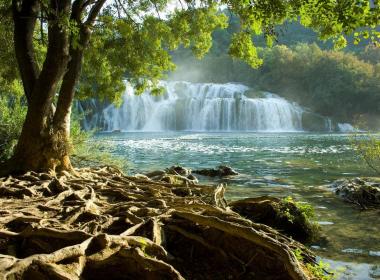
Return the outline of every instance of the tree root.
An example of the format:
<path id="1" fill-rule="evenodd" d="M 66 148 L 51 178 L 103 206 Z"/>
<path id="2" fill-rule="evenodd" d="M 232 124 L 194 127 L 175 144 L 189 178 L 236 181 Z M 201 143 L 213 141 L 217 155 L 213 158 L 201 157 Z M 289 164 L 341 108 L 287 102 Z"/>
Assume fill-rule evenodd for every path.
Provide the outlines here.
<path id="1" fill-rule="evenodd" d="M 230 209 L 224 197 L 225 186 L 214 187 L 201 185 L 176 185 L 123 175 L 119 170 L 108 167 L 93 169 L 87 168 L 71 173 L 64 173 L 56 177 L 51 174 L 30 172 L 21 176 L 0 178 L 0 203 L 2 207 L 0 214 L 0 276 L 4 279 L 278 279 L 313 279 L 305 264 L 315 262 L 315 256 L 301 244 L 264 225 L 251 222 Z M 301 250 L 303 261 L 295 257 L 294 250 Z"/>

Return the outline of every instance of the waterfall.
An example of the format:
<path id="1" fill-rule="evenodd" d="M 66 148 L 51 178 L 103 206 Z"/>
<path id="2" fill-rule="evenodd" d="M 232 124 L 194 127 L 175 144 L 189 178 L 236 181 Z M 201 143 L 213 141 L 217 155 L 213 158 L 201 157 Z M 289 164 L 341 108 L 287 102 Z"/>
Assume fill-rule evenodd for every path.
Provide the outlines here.
<path id="1" fill-rule="evenodd" d="M 107 131 L 121 130 L 126 131 L 158 131 L 175 130 L 212 131 L 302 131 L 302 108 L 296 104 L 288 101 L 274 94 L 264 92 L 252 97 L 252 92 L 245 85 L 229 83 L 224 84 L 177 82 L 161 82 L 165 94 L 158 96 L 153 96 L 146 92 L 139 96 L 134 95 L 134 89 L 127 83 L 122 105 L 118 108 L 111 104 L 103 110 L 103 128 Z"/>

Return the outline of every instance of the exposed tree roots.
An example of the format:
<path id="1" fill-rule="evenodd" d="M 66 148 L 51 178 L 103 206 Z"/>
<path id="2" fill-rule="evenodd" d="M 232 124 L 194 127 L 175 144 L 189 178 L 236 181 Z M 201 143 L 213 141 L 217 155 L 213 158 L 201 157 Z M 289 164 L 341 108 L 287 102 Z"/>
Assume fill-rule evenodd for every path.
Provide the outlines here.
<path id="1" fill-rule="evenodd" d="M 16 177 L 0 178 L 0 275 L 5 279 L 309 279 L 313 277 L 307 270 L 305 264 L 314 261 L 314 256 L 301 244 L 264 225 L 251 222 L 226 207 L 223 186 L 215 187 L 199 185 L 178 185 L 125 176 L 117 170 L 106 167 L 95 169 L 82 169 L 73 174 L 65 173 L 59 176 L 43 173 L 29 173 Z M 302 262 L 294 255 L 295 249 L 304 253 Z"/>

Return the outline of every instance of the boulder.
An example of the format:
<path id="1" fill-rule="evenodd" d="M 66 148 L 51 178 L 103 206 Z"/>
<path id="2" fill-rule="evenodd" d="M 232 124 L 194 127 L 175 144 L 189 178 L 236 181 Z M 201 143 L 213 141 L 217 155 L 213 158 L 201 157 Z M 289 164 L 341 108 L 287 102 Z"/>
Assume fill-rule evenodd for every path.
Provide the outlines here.
<path id="1" fill-rule="evenodd" d="M 356 178 L 352 179 L 348 179 L 338 180 L 334 182 L 331 186 L 333 187 L 336 194 L 343 199 L 348 202 L 357 205 L 362 209 L 375 208 L 380 208 L 380 182 L 374 179 L 360 178 Z"/>
<path id="2" fill-rule="evenodd" d="M 194 173 L 205 176 L 212 177 L 219 177 L 234 176 L 240 174 L 231 168 L 232 167 L 227 166 L 221 165 L 216 168 L 218 169 L 208 169 L 194 170 L 193 173 Z"/>
<path id="3" fill-rule="evenodd" d="M 180 166 L 173 166 L 164 170 L 158 170 L 150 172 L 145 174 L 148 178 L 154 181 L 164 182 L 175 185 L 180 185 L 191 184 L 189 185 L 197 184 L 198 182 L 197 178 L 193 175 L 191 174 L 191 170 Z"/>
<path id="4" fill-rule="evenodd" d="M 198 182 L 195 178 L 195 180 L 192 180 L 184 176 L 178 175 L 167 174 L 163 176 L 159 181 L 168 183 L 174 185 L 180 185 L 191 184 L 189 185 L 195 184 Z"/>
<path id="5" fill-rule="evenodd" d="M 251 98 L 265 98 L 266 96 L 265 92 L 255 89 L 248 89 L 244 94 L 246 97 Z"/>
<path id="6" fill-rule="evenodd" d="M 233 211 L 237 212 L 242 216 L 256 223 L 260 223 L 274 228 L 286 235 L 302 243 L 309 243 L 315 241 L 319 235 L 319 229 L 317 224 L 310 221 L 309 218 L 292 199 L 281 199 L 265 196 L 261 196 L 263 197 L 251 198 L 230 202 L 229 205 Z"/>
<path id="7" fill-rule="evenodd" d="M 173 166 L 167 169 L 166 170 L 166 171 L 168 174 L 177 175 L 185 176 L 186 177 L 190 175 L 191 174 L 191 170 L 178 165 L 177 166 Z"/>

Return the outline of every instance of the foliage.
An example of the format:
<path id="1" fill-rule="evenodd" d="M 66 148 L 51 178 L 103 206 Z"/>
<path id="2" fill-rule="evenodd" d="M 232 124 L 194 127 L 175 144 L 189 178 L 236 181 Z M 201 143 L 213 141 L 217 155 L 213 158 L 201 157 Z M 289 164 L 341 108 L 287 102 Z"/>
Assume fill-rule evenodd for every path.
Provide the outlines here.
<path id="1" fill-rule="evenodd" d="M 169 53 L 179 47 L 190 48 L 197 58 L 203 57 L 212 47 L 212 34 L 215 30 L 229 26 L 229 38 L 225 38 L 222 49 L 228 50 L 233 57 L 244 61 L 256 68 L 263 63 L 258 53 L 261 37 L 269 46 L 280 37 L 281 31 L 275 26 L 297 20 L 304 26 L 315 30 L 321 39 L 333 38 L 337 47 L 344 46 L 349 34 L 353 34 L 355 41 L 370 40 L 376 45 L 380 36 L 376 27 L 379 23 L 379 5 L 371 6 L 370 1 L 339 1 L 329 0 L 321 2 L 316 0 L 310 1 L 257 1 L 254 6 L 248 1 L 235 0 L 203 1 L 170 2 L 165 0 L 139 1 L 116 0 L 118 1 L 106 1 L 93 29 L 90 45 L 85 53 L 84 67 L 78 88 L 78 96 L 82 98 L 93 97 L 119 102 L 124 86 L 121 81 L 125 74 L 141 93 L 146 86 L 156 88 L 154 92 L 160 92 L 157 88 L 158 80 L 164 77 L 164 73 L 175 68 Z M 10 71 L 12 75 L 0 75 L 9 79 L 17 77 L 13 50 L 11 8 L 11 1 L 7 0 L 0 3 L 0 30 L 4 43 L 1 49 L 1 62 L 3 66 L 2 71 Z M 48 2 L 42 2 L 41 17 L 37 23 L 35 33 L 34 48 L 39 66 L 42 66 L 46 53 L 47 39 L 47 22 L 44 15 L 49 12 Z M 78 39 L 79 28 L 76 22 L 72 20 L 68 14 L 59 15 L 59 24 L 70 32 L 73 48 L 82 48 Z M 222 7 L 237 16 L 227 22 L 226 12 L 219 12 Z M 95 6 L 99 1 L 92 1 Z M 258 37 L 259 43 L 254 42 Z M 359 27 L 368 27 L 363 30 Z M 10 59 L 14 63 L 8 63 Z"/>
<path id="2" fill-rule="evenodd" d="M 128 166 L 128 162 L 124 159 L 120 157 L 111 154 L 106 144 L 93 139 L 95 131 L 84 131 L 80 124 L 81 121 L 84 116 L 81 115 L 75 112 L 72 116 L 70 134 L 71 132 L 71 156 L 72 162 L 75 167 L 95 167 L 102 166 L 106 165 L 115 167 L 121 170 L 127 170 Z"/>
<path id="3" fill-rule="evenodd" d="M 210 48 L 212 40 L 211 34 L 214 29 L 226 27 L 226 18 L 224 14 L 219 13 L 215 7 L 212 5 L 207 8 L 178 11 L 164 20 L 157 16 L 147 15 L 140 24 L 130 18 L 126 19 L 114 18 L 112 10 L 107 12 L 99 18 L 103 21 L 97 25 L 94 31 L 90 45 L 85 55 L 83 74 L 79 84 L 78 93 L 81 98 L 92 96 L 102 99 L 107 99 L 119 103 L 121 95 L 124 90 L 123 78 L 126 76 L 135 87 L 137 93 L 141 93 L 147 88 L 154 88 L 153 92 L 159 92 L 158 81 L 163 78 L 164 73 L 175 68 L 168 51 L 176 49 L 180 45 L 190 48 L 194 55 L 200 59 Z M 93 68 L 95 63 L 98 67 L 96 72 Z M 149 8 L 138 7 L 143 11 Z M 104 50 L 99 53 L 99 49 Z"/>
<path id="4" fill-rule="evenodd" d="M 313 279 L 328 280 L 332 280 L 337 278 L 337 275 L 335 271 L 333 272 L 329 272 L 330 265 L 321 260 L 317 263 L 308 263 L 307 262 L 306 267 L 311 274 L 313 275 Z M 304 260 L 301 249 L 297 248 L 293 252 L 295 256 L 298 261 L 303 262 Z"/>
<path id="5" fill-rule="evenodd" d="M 310 263 L 306 264 L 306 266 L 307 268 L 316 279 L 325 280 L 332 280 L 337 278 L 336 274 L 331 272 L 329 272 L 329 264 L 324 262 L 321 260 L 316 264 L 312 264 Z"/>
<path id="6" fill-rule="evenodd" d="M 299 44 L 290 49 L 283 46 L 278 46 L 263 53 L 266 65 L 256 73 L 260 76 L 257 80 L 262 87 L 277 92 L 306 106 L 323 115 L 329 116 L 333 116 L 339 121 L 352 121 L 355 116 L 364 113 L 378 113 L 378 109 L 380 104 L 380 84 L 376 82 L 378 75 L 373 64 L 367 63 L 360 60 L 353 54 L 327 50 L 323 51 L 315 45 L 309 45 Z"/>
<path id="7" fill-rule="evenodd" d="M 72 115 L 71 122 L 71 127 L 70 131 L 71 137 L 71 158 L 72 162 L 75 167 L 97 167 L 106 165 L 115 167 L 121 170 L 127 170 L 128 166 L 128 162 L 124 158 L 113 155 L 111 153 L 107 146 L 107 144 L 94 140 L 94 133 L 97 131 L 84 131 L 81 126 L 80 123 L 84 116 L 76 112 Z"/>
<path id="8" fill-rule="evenodd" d="M 0 98 L 0 162 L 1 162 L 9 158 L 12 154 L 18 138 L 20 134 L 22 125 L 26 114 L 26 106 L 22 104 L 20 97 L 16 97 L 12 99 L 10 99 L 2 95 Z"/>
<path id="9" fill-rule="evenodd" d="M 356 149 L 358 154 L 365 163 L 375 174 L 380 175 L 380 141 L 378 135 L 374 134 L 367 133 L 365 134 L 353 134 L 353 145 Z"/>
<path id="10" fill-rule="evenodd" d="M 282 199 L 279 205 L 278 214 L 283 217 L 292 224 L 297 225 L 301 225 L 307 233 L 308 237 L 307 242 L 312 242 L 317 241 L 320 237 L 320 227 L 315 221 L 315 215 L 314 208 L 310 204 L 303 202 L 299 202 L 295 200 L 290 196 L 289 196 Z"/>
<path id="11" fill-rule="evenodd" d="M 178 70 L 170 75 L 171 79 L 184 79 L 196 82 L 240 82 L 258 89 L 274 92 L 298 103 L 322 115 L 333 117 L 339 122 L 353 122 L 359 114 L 373 120 L 379 114 L 380 100 L 380 64 L 376 64 L 376 57 L 380 55 L 380 48 L 367 47 L 357 54 L 331 50 L 324 50 L 315 44 L 297 44 L 292 46 L 278 45 L 271 48 L 259 49 L 259 55 L 263 60 L 263 65 L 258 69 L 253 69 L 241 63 L 234 61 L 225 54 L 211 54 L 202 61 L 196 61 L 188 54 L 182 50 L 175 54 Z M 372 126 L 379 125 L 373 122 Z"/>
<path id="12" fill-rule="evenodd" d="M 71 155 L 71 159 L 74 166 L 78 168 L 84 167 L 88 167 L 111 166 L 123 171 L 125 171 L 128 169 L 129 165 L 128 161 L 124 158 L 113 155 L 105 143 L 99 142 L 89 138 L 87 140 L 75 145 Z M 73 143 L 77 143 L 75 140 Z"/>
<path id="13" fill-rule="evenodd" d="M 289 196 L 285 198 L 284 197 L 283 201 L 286 204 L 294 204 L 305 218 L 309 220 L 311 220 L 315 218 L 315 214 L 314 209 L 311 204 L 299 202 L 294 200 L 291 196 Z"/>

